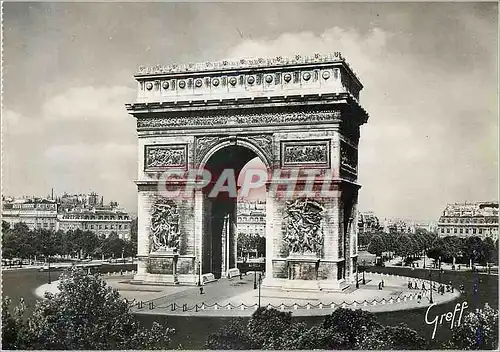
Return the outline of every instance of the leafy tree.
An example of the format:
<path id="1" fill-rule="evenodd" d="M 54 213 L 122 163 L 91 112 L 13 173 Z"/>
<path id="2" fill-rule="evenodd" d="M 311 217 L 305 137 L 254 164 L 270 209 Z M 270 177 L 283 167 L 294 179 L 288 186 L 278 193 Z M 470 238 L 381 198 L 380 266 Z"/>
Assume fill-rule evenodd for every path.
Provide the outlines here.
<path id="1" fill-rule="evenodd" d="M 374 236 L 373 236 L 368 247 L 367 251 L 372 254 L 374 254 L 381 257 L 382 251 L 383 253 L 386 249 L 385 243 L 380 235 L 376 235 Z"/>
<path id="2" fill-rule="evenodd" d="M 358 238 L 358 244 L 361 246 L 368 246 L 371 240 L 374 235 L 374 233 L 368 232 L 362 232 L 364 233 L 359 233 Z"/>
<path id="3" fill-rule="evenodd" d="M 484 253 L 484 258 L 486 263 L 489 262 L 496 262 L 497 260 L 498 254 L 493 241 L 490 237 L 488 237 L 483 241 Z"/>
<path id="4" fill-rule="evenodd" d="M 404 324 L 401 324 L 395 327 L 389 326 L 384 326 L 367 332 L 362 339 L 359 339 L 356 344 L 356 349 L 371 350 L 375 349 L 378 350 L 419 350 L 424 348 L 426 344 L 425 339 L 419 335 L 416 331 L 409 328 Z"/>
<path id="5" fill-rule="evenodd" d="M 427 255 L 435 260 L 438 260 L 444 256 L 445 250 L 445 243 L 443 238 L 437 238 L 427 252 Z"/>
<path id="6" fill-rule="evenodd" d="M 398 237 L 395 233 L 389 232 L 391 233 L 382 233 L 384 232 L 381 233 L 382 239 L 383 237 L 385 251 L 389 251 L 394 252 L 396 251 L 398 247 L 397 244 L 397 237 Z"/>
<path id="7" fill-rule="evenodd" d="M 22 223 L 16 223 L 13 228 L 8 231 L 7 243 L 5 245 L 10 251 L 13 257 L 26 258 L 34 254 L 32 235 L 27 225 L 21 222 Z"/>
<path id="8" fill-rule="evenodd" d="M 467 237 L 464 243 L 464 255 L 474 263 L 480 263 L 484 262 L 485 254 L 485 250 L 483 242 L 478 236 Z"/>
<path id="9" fill-rule="evenodd" d="M 4 233 L 10 230 L 10 223 L 6 222 L 7 221 L 2 220 L 2 233 Z"/>
<path id="10" fill-rule="evenodd" d="M 216 333 L 209 336 L 206 347 L 212 349 L 234 349 L 315 350 L 342 349 L 419 349 L 425 347 L 425 340 L 414 331 L 402 325 L 395 327 L 383 326 L 376 322 L 375 314 L 360 310 L 338 309 L 324 319 L 323 323 L 309 328 L 303 323 L 292 322 L 291 313 L 281 312 L 275 309 L 259 308 L 252 316 L 246 328 L 237 321 L 233 321 Z"/>
<path id="11" fill-rule="evenodd" d="M 361 310 L 355 310 L 339 308 L 337 309 L 330 315 L 325 318 L 321 326 L 325 329 L 331 329 L 342 336 L 344 344 L 338 347 L 340 349 L 353 349 L 360 340 L 370 331 L 379 327 L 379 323 L 376 321 L 376 317 L 373 313 Z"/>
<path id="12" fill-rule="evenodd" d="M 28 331 L 26 345 L 32 348 L 41 349 L 145 349 L 168 348 L 173 330 L 154 323 L 152 328 L 148 330 L 140 326 L 134 315 L 130 313 L 128 304 L 121 299 L 117 290 L 111 288 L 96 275 L 88 275 L 82 270 L 73 268 L 62 274 L 59 286 L 60 292 L 54 295 L 47 292 L 45 300 L 38 302 L 34 312 L 28 323 Z"/>
<path id="13" fill-rule="evenodd" d="M 283 340 L 282 337 L 292 325 L 292 316 L 291 312 L 281 312 L 275 309 L 268 309 L 265 307 L 259 307 L 253 314 L 248 324 L 248 328 L 250 335 L 257 346 L 262 349 L 279 349 Z"/>
<path id="14" fill-rule="evenodd" d="M 255 346 L 253 341 L 246 327 L 241 324 L 239 320 L 232 320 L 217 332 L 209 335 L 205 346 L 207 349 L 222 350 L 239 350 L 258 349 L 258 346 Z"/>
<path id="15" fill-rule="evenodd" d="M 6 350 L 21 349 L 25 348 L 24 341 L 24 335 L 26 332 L 26 327 L 23 319 L 26 309 L 26 307 L 22 299 L 15 308 L 12 314 L 10 310 L 11 300 L 7 296 L 2 299 L 2 348 Z"/>
<path id="16" fill-rule="evenodd" d="M 448 348 L 460 350 L 469 350 L 473 349 L 478 350 L 498 350 L 498 311 L 486 304 L 483 309 L 478 310 L 476 313 L 471 312 L 465 316 L 461 324 L 453 329 L 453 334 L 451 340 L 445 344 L 445 348 Z"/>
<path id="17" fill-rule="evenodd" d="M 266 241 L 265 237 L 257 236 L 256 243 L 256 248 L 259 255 L 262 254 L 264 254 L 265 256 L 266 250 Z"/>
<path id="18" fill-rule="evenodd" d="M 56 254 L 55 237 L 55 233 L 51 231 L 44 229 L 38 229 L 33 232 L 34 242 L 34 249 L 36 254 L 41 255 L 45 257 L 49 257 Z"/>
<path id="19" fill-rule="evenodd" d="M 404 258 L 408 257 L 416 253 L 417 249 L 414 241 L 406 234 L 402 234 L 397 237 L 396 242 L 397 243 L 395 253 L 396 251 L 396 254 L 401 256 Z"/>
<path id="20" fill-rule="evenodd" d="M 321 326 L 314 326 L 302 332 L 296 339 L 292 340 L 288 349 L 311 350 L 324 350 L 341 349 L 347 344 L 346 337 L 332 327 L 326 328 L 320 325 Z"/>

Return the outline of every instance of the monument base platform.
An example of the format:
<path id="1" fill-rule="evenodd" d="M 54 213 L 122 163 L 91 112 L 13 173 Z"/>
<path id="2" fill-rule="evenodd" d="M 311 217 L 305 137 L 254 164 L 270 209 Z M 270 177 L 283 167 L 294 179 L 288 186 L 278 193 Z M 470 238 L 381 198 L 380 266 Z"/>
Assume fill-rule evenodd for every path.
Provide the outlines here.
<path id="1" fill-rule="evenodd" d="M 131 283 L 148 284 L 159 285 L 157 284 L 170 285 L 186 285 L 193 286 L 197 285 L 199 280 L 198 275 L 184 274 L 180 274 L 175 277 L 173 275 L 163 274 L 158 274 L 144 273 L 142 274 L 136 274 L 131 282 Z"/>
<path id="2" fill-rule="evenodd" d="M 344 280 L 294 280 L 271 278 L 265 278 L 262 283 L 262 287 L 269 288 L 277 289 L 281 289 L 287 291 L 325 291 L 340 292 L 345 290 L 350 286 L 348 282 Z"/>

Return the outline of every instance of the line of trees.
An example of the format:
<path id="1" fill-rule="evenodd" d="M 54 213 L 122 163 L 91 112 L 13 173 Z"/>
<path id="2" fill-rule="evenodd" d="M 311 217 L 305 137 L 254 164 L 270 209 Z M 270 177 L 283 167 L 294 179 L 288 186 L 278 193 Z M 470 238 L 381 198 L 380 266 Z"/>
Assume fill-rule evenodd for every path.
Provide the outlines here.
<path id="1" fill-rule="evenodd" d="M 294 321 L 290 312 L 281 312 L 275 309 L 269 309 L 262 307 L 255 311 L 247 325 L 235 320 L 215 333 L 210 335 L 206 343 L 206 348 L 221 350 L 249 350 L 253 349 L 274 350 L 419 350 L 432 348 L 431 344 L 424 339 L 419 333 L 403 324 L 395 326 L 382 325 L 378 322 L 374 313 L 361 310 L 352 310 L 339 308 L 324 318 L 323 322 L 309 327 L 303 322 Z M 498 349 L 498 310 L 486 305 L 476 313 L 472 312 L 466 315 L 461 325 L 453 330 L 452 338 L 442 344 L 442 348 L 451 349 Z M 482 332 L 480 340 L 477 335 L 479 328 Z"/>
<path id="2" fill-rule="evenodd" d="M 98 235 L 91 231 L 83 231 L 79 229 L 65 231 L 59 230 L 57 232 L 45 229 L 40 229 L 30 230 L 26 224 L 22 223 L 18 223 L 11 227 L 8 222 L 2 221 L 2 248 L 3 252 L 2 257 L 7 259 L 18 258 L 24 259 L 45 258 L 56 256 L 84 259 L 89 257 L 99 259 L 103 257 L 108 258 L 113 257 L 117 258 L 121 257 L 123 252 L 124 257 L 136 256 L 137 250 L 137 233 L 136 226 L 132 226 L 131 239 L 127 240 L 121 239 L 114 231 L 107 237 Z"/>
<path id="3" fill-rule="evenodd" d="M 485 265 L 488 263 L 494 263 L 498 264 L 498 240 L 494 242 L 491 238 L 488 237 L 484 239 L 475 236 L 464 238 L 452 236 L 441 238 L 437 238 L 433 243 L 432 247 L 427 251 L 427 255 L 432 258 L 438 260 L 440 257 L 443 262 L 452 263 L 455 259 L 456 263 L 468 264 L 472 260 L 473 263 Z"/>
<path id="4" fill-rule="evenodd" d="M 265 237 L 262 237 L 256 234 L 251 235 L 249 234 L 243 233 L 238 235 L 237 240 L 237 247 L 240 257 L 244 257 L 244 254 L 250 252 L 257 250 L 257 257 L 260 253 L 265 255 L 266 251 L 266 241 Z"/>
<path id="5" fill-rule="evenodd" d="M 271 350 L 311 350 L 396 349 L 422 349 L 426 347 L 426 340 L 415 331 L 402 324 L 398 326 L 386 326 L 378 323 L 375 314 L 366 311 L 338 308 L 331 314 L 325 317 L 322 323 L 309 327 L 306 323 L 293 320 L 291 312 L 283 312 L 265 307 L 261 307 L 256 310 L 246 326 L 237 320 L 231 322 L 214 334 L 209 335 L 205 348 L 216 350 L 250 350 L 254 349 Z"/>
<path id="6" fill-rule="evenodd" d="M 360 245 L 367 246 L 367 252 L 380 256 L 385 252 L 390 252 L 395 254 L 404 258 L 411 258 L 419 256 L 424 252 L 428 250 L 437 237 L 435 234 L 419 228 L 415 234 L 399 233 L 387 233 L 383 232 L 365 233 L 360 234 L 358 240 Z"/>
<path id="7" fill-rule="evenodd" d="M 435 234 L 422 229 L 418 229 L 415 234 L 374 232 L 376 233 L 363 233 L 359 234 L 358 239 L 360 246 L 367 246 L 367 251 L 378 256 L 385 252 L 389 252 L 402 257 L 407 261 L 418 258 L 424 255 L 434 259 L 449 263 L 453 262 L 467 264 L 472 259 L 474 263 L 479 263 L 484 265 L 489 262 L 498 263 L 498 240 L 495 242 L 490 238 L 481 239 L 480 237 L 474 236 L 463 238 L 462 237 L 450 236 L 442 238 Z"/>

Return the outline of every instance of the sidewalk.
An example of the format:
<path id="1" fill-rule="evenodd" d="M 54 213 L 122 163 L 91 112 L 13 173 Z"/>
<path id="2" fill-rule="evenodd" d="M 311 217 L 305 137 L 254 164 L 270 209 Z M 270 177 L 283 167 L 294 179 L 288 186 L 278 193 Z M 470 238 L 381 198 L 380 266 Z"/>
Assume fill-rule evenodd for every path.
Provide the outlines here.
<path id="1" fill-rule="evenodd" d="M 426 294 L 419 290 L 409 290 L 407 286 L 409 277 L 375 274 L 369 273 L 366 278 L 368 283 L 349 293 L 343 292 L 329 292 L 317 291 L 299 292 L 295 291 L 291 292 L 278 289 L 261 288 L 260 298 L 261 306 L 268 306 L 285 311 L 290 311 L 295 315 L 305 316 L 312 315 L 327 315 L 339 307 L 368 310 L 374 312 L 390 311 L 414 309 L 429 306 L 429 290 Z M 224 279 L 212 285 L 206 285 L 206 295 L 200 295 L 198 289 L 185 290 L 182 294 L 171 294 L 152 301 L 153 309 L 149 303 L 144 303 L 141 309 L 135 307 L 133 311 L 140 314 L 176 315 L 191 316 L 250 316 L 258 306 L 259 298 L 258 290 L 253 290 L 253 280 L 246 277 L 241 284 L 237 284 L 236 278 L 233 282 Z M 446 293 L 440 296 L 434 291 L 433 296 L 434 303 L 441 304 L 455 299 L 461 295 L 456 289 L 453 293 Z M 385 284 L 382 290 L 378 290 L 378 284 L 383 279 Z M 419 304 L 416 297 L 420 291 L 422 295 L 422 299 Z M 412 281 L 419 281 L 412 277 Z"/>

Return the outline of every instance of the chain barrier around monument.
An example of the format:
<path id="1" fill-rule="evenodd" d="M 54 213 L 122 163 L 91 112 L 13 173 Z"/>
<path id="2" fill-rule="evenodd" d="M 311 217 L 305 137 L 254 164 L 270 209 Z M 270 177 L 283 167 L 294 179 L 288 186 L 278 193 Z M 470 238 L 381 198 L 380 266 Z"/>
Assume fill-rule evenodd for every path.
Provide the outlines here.
<path id="1" fill-rule="evenodd" d="M 360 309 L 364 307 L 382 305 L 389 305 L 409 302 L 414 300 L 419 302 L 419 295 L 429 299 L 429 304 L 433 304 L 430 300 L 430 294 L 431 290 L 438 292 L 438 287 L 434 285 L 437 283 L 433 280 L 429 290 L 424 290 L 423 294 L 418 292 L 412 293 L 401 293 L 396 296 L 377 299 L 347 302 L 346 301 L 325 303 L 321 302 L 313 304 L 309 302 L 302 304 L 295 303 L 291 304 L 267 304 L 263 306 L 269 309 L 273 308 L 281 311 L 290 310 L 331 309 L 341 308 Z M 175 302 L 164 305 L 155 305 L 156 301 L 166 298 L 168 296 L 164 296 L 147 301 L 135 301 L 136 309 L 141 310 L 147 306 L 148 310 L 159 309 L 168 309 L 172 311 L 182 310 L 182 312 L 199 312 L 207 310 L 240 310 L 257 309 L 258 304 L 248 304 L 242 303 L 238 304 L 234 304 L 230 302 L 223 304 L 217 302 L 210 304 L 203 302 L 200 304 L 197 303 L 191 306 L 187 304 L 178 304 Z M 398 275 L 379 273 L 368 273 L 372 276 L 377 276 L 390 278 L 407 279 L 408 277 Z M 429 283 L 428 279 L 411 278 L 414 282 L 423 283 Z"/>

